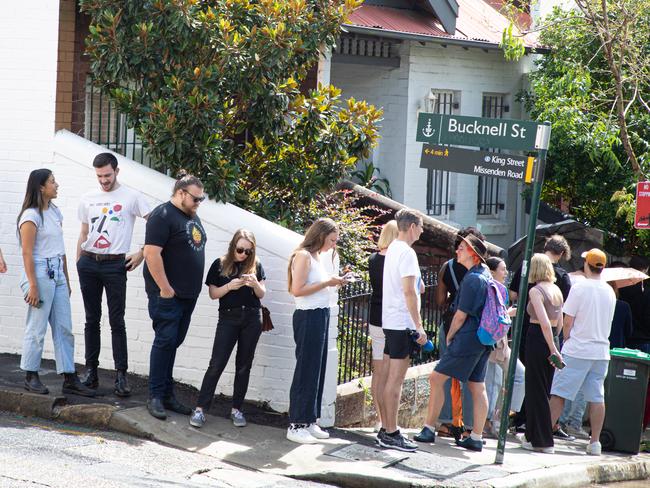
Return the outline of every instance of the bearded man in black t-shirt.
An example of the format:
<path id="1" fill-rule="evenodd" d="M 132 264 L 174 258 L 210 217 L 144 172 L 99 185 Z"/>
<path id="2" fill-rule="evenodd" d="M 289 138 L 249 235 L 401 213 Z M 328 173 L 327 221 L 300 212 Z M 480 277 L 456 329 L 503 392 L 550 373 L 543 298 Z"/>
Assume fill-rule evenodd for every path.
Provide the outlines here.
<path id="1" fill-rule="evenodd" d="M 183 174 L 176 182 L 171 200 L 160 205 L 151 212 L 146 227 L 144 255 L 146 262 L 144 270 L 145 286 L 148 297 L 148 308 L 155 334 L 150 357 L 149 391 L 148 410 L 153 417 L 163 420 L 167 418 L 166 409 L 185 415 L 191 415 L 191 408 L 180 403 L 174 394 L 172 373 L 177 349 L 183 342 L 188 330 L 192 314 L 202 287 L 205 257 L 206 234 L 196 213 L 199 205 L 205 198 L 201 181 L 194 176 Z"/>

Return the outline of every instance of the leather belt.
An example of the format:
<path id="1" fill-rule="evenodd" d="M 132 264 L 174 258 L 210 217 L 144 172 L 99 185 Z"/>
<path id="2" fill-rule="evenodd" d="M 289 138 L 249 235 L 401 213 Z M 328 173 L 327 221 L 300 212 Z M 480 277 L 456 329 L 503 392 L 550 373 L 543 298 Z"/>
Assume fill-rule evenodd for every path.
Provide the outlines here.
<path id="1" fill-rule="evenodd" d="M 227 312 L 238 311 L 255 310 L 259 310 L 262 308 L 260 307 L 247 306 L 243 305 L 241 306 L 232 307 L 221 309 L 219 309 L 219 312 Z"/>
<path id="2" fill-rule="evenodd" d="M 93 253 L 83 250 L 81 252 L 82 256 L 86 256 L 98 262 L 105 261 L 119 260 L 125 258 L 125 254 L 99 254 Z"/>

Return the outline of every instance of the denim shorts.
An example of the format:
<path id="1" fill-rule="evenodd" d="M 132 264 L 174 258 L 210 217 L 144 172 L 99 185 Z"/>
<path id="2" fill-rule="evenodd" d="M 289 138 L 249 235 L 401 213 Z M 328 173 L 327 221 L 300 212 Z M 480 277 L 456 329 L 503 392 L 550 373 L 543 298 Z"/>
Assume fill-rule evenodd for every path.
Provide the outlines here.
<path id="1" fill-rule="evenodd" d="M 469 381 L 474 382 L 484 382 L 486 373 L 488 359 L 491 349 L 481 344 L 478 340 L 475 330 L 464 330 L 460 329 L 453 338 L 447 349 L 436 366 L 434 371 L 459 380 L 463 382 Z"/>
<path id="2" fill-rule="evenodd" d="M 572 401 L 574 400 L 578 391 L 582 389 L 585 401 L 593 403 L 604 403 L 604 381 L 608 370 L 609 360 L 600 360 L 582 359 L 564 355 L 562 360 L 566 363 L 566 367 L 561 370 L 556 370 L 554 376 L 550 394 Z"/>

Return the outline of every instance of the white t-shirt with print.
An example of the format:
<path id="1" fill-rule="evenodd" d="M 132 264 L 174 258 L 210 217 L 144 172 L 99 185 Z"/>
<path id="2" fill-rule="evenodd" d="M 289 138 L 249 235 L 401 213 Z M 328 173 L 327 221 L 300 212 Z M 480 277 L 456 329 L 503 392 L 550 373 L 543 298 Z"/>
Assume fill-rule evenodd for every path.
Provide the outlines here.
<path id="1" fill-rule="evenodd" d="M 399 240 L 394 240 L 389 246 L 386 252 L 383 275 L 382 308 L 382 328 L 396 330 L 414 329 L 417 328 L 408 311 L 402 285 L 402 278 L 411 276 L 415 277 L 414 285 L 418 306 L 418 313 L 420 309 L 419 290 L 421 278 L 420 269 L 415 251 L 405 242 Z"/>
<path id="2" fill-rule="evenodd" d="M 42 213 L 42 218 L 37 208 L 29 208 L 24 211 L 20 218 L 18 228 L 25 222 L 33 222 L 37 229 L 33 252 L 33 258 L 42 259 L 57 257 L 65 255 L 65 248 L 62 225 L 63 216 L 60 210 L 52 204 Z"/>
<path id="3" fill-rule="evenodd" d="M 563 308 L 564 313 L 575 318 L 569 335 L 569 339 L 565 341 L 561 353 L 575 358 L 597 360 L 609 359 L 609 337 L 615 309 L 616 299 L 614 291 L 606 282 L 599 279 L 581 279 L 572 286 Z"/>
<path id="4" fill-rule="evenodd" d="M 130 251 L 133 229 L 136 217 L 143 217 L 149 214 L 151 208 L 142 194 L 125 186 L 121 186 L 110 192 L 106 192 L 100 189 L 89 192 L 81 197 L 78 209 L 78 217 L 81 222 L 88 224 L 89 228 L 88 238 L 80 245 L 83 250 L 96 254 L 125 254 Z"/>

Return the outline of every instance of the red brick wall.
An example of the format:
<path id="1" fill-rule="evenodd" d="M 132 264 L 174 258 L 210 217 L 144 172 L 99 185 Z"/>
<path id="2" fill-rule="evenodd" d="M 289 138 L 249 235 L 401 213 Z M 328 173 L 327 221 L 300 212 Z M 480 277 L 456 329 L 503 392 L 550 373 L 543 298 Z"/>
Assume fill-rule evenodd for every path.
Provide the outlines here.
<path id="1" fill-rule="evenodd" d="M 85 39 L 89 31 L 90 18 L 86 15 L 79 12 L 77 7 L 76 16 L 74 46 L 74 67 L 72 83 L 73 94 L 72 105 L 72 118 L 71 131 L 76 134 L 84 136 L 85 111 L 86 99 L 86 83 L 90 67 L 90 63 L 85 53 Z"/>
<path id="2" fill-rule="evenodd" d="M 71 128 L 72 118 L 73 80 L 75 40 L 75 0 L 60 0 L 59 9 L 59 29 L 57 71 L 56 105 L 55 126 L 55 130 Z"/>

